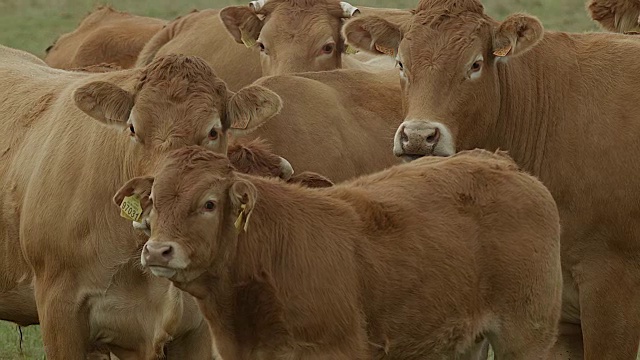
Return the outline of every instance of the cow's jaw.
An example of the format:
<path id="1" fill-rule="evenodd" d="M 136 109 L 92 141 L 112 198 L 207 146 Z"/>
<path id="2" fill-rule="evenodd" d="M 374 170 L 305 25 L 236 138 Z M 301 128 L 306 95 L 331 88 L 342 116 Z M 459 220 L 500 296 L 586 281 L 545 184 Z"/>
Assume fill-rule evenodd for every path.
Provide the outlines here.
<path id="1" fill-rule="evenodd" d="M 160 277 L 163 277 L 169 279 L 176 275 L 177 271 L 177 270 L 171 268 L 159 266 L 149 266 L 149 268 L 153 275 Z"/>

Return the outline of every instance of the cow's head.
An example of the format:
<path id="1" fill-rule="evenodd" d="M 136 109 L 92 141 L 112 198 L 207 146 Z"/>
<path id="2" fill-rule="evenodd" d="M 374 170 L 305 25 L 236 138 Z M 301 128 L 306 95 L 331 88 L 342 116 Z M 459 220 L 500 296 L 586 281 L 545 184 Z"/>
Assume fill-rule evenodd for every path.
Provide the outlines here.
<path id="1" fill-rule="evenodd" d="M 483 7 L 478 0 L 422 0 L 409 21 L 403 24 L 393 24 L 381 18 L 372 16 L 359 17 L 348 22 L 342 32 L 348 43 L 364 50 L 391 54 L 396 57 L 400 71 L 405 113 L 405 121 L 398 127 L 394 140 L 394 154 L 407 160 L 426 155 L 450 156 L 458 149 L 474 148 L 476 140 L 486 134 L 498 118 L 501 97 L 497 63 L 523 54 L 536 45 L 543 35 L 543 27 L 537 19 L 527 15 L 519 14 L 511 15 L 502 23 L 494 21 L 484 13 Z"/>
<path id="2" fill-rule="evenodd" d="M 187 283 L 230 255 L 234 248 L 238 233 L 249 229 L 253 210 L 258 196 L 255 186 L 249 181 L 238 175 L 228 159 L 224 156 L 197 146 L 175 150 L 163 163 L 155 177 L 141 177 L 132 179 L 125 184 L 114 200 L 118 203 L 122 198 L 121 193 L 134 193 L 145 199 L 142 203 L 149 213 L 148 217 L 151 230 L 150 237 L 143 249 L 141 256 L 142 265 L 149 268 L 155 275 L 169 278 L 180 283 Z"/>
<path id="3" fill-rule="evenodd" d="M 255 129 L 281 109 L 281 100 L 277 94 L 261 86 L 248 86 L 235 93 L 228 91 L 225 85 L 201 58 L 177 55 L 171 55 L 157 59 L 142 70 L 123 72 L 122 76 L 135 73 L 140 75 L 131 80 L 133 91 L 128 91 L 110 82 L 100 81 L 91 82 L 76 89 L 74 95 L 76 105 L 94 119 L 120 132 L 122 137 L 131 139 L 127 156 L 140 168 L 151 171 L 154 163 L 171 150 L 191 145 L 199 145 L 223 154 L 227 151 L 227 137 L 230 133 L 241 135 Z"/>
<path id="4" fill-rule="evenodd" d="M 224 8 L 220 13 L 220 18 L 233 38 L 239 43 L 256 48 L 260 51 L 263 75 L 273 75 L 297 72 L 330 70 L 343 67 L 341 62 L 344 43 L 340 33 L 343 20 L 356 14 L 360 11 L 348 3 L 335 0 L 320 0 L 316 1 L 300 0 L 260 0 L 251 2 L 249 6 L 233 6 Z"/>
<path id="5" fill-rule="evenodd" d="M 636 0 L 590 0 L 587 5 L 587 9 L 592 19 L 598 23 L 603 28 L 609 31 L 623 33 L 635 33 L 640 32 L 640 3 Z"/>

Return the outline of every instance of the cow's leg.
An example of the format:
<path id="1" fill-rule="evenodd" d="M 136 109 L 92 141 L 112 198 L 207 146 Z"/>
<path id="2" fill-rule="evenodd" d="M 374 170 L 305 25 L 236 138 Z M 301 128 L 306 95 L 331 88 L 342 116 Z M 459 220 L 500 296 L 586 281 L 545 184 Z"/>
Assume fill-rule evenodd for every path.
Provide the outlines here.
<path id="1" fill-rule="evenodd" d="M 199 327 L 193 329 L 184 334 L 182 334 L 174 340 L 167 344 L 166 358 L 169 360 L 176 359 L 190 359 L 197 360 L 201 359 L 205 360 L 214 359 L 212 341 L 207 323 L 203 320 Z"/>
<path id="2" fill-rule="evenodd" d="M 583 349 L 582 333 L 580 325 L 575 324 L 561 323 L 559 329 L 559 335 L 557 340 L 552 349 L 548 360 L 580 360 L 584 358 Z"/>
<path id="3" fill-rule="evenodd" d="M 516 313 L 503 317 L 498 331 L 487 333 L 488 337 L 494 352 L 494 360 L 530 360 L 534 359 L 538 360 L 548 359 L 552 347 L 557 337 L 558 319 L 553 314 L 549 314 L 540 316 L 528 316 Z"/>
<path id="4" fill-rule="evenodd" d="M 488 359 L 489 349 L 489 341 L 485 338 L 481 338 L 471 346 L 471 348 L 467 350 L 464 354 L 456 358 L 458 360 L 484 360 Z"/>
<path id="5" fill-rule="evenodd" d="M 89 325 L 88 312 L 83 303 L 79 302 L 74 276 L 59 273 L 54 276 L 40 276 L 36 275 L 35 289 L 36 301 L 40 317 L 41 329 L 47 360 L 85 359 L 88 354 L 89 346 Z"/>
<path id="6" fill-rule="evenodd" d="M 581 321 L 584 344 L 584 360 L 604 360 L 608 359 L 625 360 L 636 360 L 640 339 L 640 310 L 638 306 L 640 302 L 640 263 L 635 259 L 629 259 L 621 256 L 599 255 L 597 261 L 585 262 L 576 267 L 576 277 L 578 284 L 580 299 Z"/>
<path id="7" fill-rule="evenodd" d="M 34 295 L 34 290 L 30 284 L 20 284 L 14 288 L 5 292 L 0 292 L 0 319 L 3 320 L 10 321 L 22 326 L 34 325 L 39 323 L 37 308 Z"/>

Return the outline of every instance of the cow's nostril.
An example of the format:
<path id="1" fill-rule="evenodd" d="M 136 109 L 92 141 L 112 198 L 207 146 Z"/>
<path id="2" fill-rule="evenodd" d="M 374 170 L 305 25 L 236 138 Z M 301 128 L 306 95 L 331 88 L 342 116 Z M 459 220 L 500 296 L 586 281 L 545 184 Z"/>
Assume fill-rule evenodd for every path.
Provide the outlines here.
<path id="1" fill-rule="evenodd" d="M 163 249 L 162 253 L 161 253 L 163 257 L 168 258 L 170 258 L 172 256 L 173 252 L 173 247 L 171 246 L 169 246 L 164 249 Z"/>
<path id="2" fill-rule="evenodd" d="M 437 128 L 435 128 L 432 134 L 426 137 L 426 142 L 430 144 L 434 144 L 438 142 L 440 134 L 439 129 Z"/>
<path id="3" fill-rule="evenodd" d="M 405 128 L 402 128 L 401 133 L 401 139 L 403 142 L 407 142 L 408 140 L 408 135 L 406 133 Z"/>

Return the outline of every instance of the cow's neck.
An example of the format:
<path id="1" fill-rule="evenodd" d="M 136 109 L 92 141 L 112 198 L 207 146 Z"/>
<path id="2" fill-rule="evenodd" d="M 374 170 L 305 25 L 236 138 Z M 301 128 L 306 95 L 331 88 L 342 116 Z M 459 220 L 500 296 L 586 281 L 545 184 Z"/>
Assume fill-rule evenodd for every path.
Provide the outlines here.
<path id="1" fill-rule="evenodd" d="M 500 109 L 488 146 L 507 150 L 520 166 L 533 174 L 540 175 L 550 171 L 544 161 L 550 138 L 554 135 L 558 122 L 562 121 L 575 103 L 575 95 L 572 91 L 575 74 L 575 58 L 572 62 L 572 49 L 557 56 L 557 49 L 567 45 L 566 38 L 564 42 L 558 41 L 561 33 L 548 33 L 539 45 L 520 56 L 497 65 L 497 73 L 499 77 Z"/>

